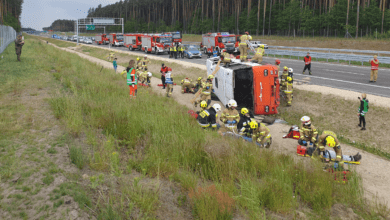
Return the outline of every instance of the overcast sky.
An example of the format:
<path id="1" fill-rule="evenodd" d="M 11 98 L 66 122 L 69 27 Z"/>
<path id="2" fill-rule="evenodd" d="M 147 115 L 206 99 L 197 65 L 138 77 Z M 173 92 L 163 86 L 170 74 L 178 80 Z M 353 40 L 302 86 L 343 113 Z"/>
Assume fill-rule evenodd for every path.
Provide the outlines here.
<path id="1" fill-rule="evenodd" d="M 100 3 L 103 6 L 114 3 L 121 0 L 24 0 L 22 7 L 21 24 L 24 29 L 29 27 L 38 30 L 42 30 L 43 27 L 48 27 L 57 19 L 74 19 L 85 18 L 87 15 L 88 9 L 92 7 L 96 8 Z"/>

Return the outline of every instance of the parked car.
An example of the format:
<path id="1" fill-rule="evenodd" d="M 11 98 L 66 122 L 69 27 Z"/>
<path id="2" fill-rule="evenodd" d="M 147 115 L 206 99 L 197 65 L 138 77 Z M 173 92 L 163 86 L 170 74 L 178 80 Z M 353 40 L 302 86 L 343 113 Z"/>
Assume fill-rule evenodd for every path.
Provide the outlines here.
<path id="1" fill-rule="evenodd" d="M 260 41 L 250 41 L 250 42 L 254 48 L 256 48 L 260 46 L 260 45 L 264 45 L 264 49 L 268 49 L 268 45 L 263 43 Z"/>
<path id="2" fill-rule="evenodd" d="M 185 47 L 184 56 L 188 58 L 189 59 L 195 58 L 196 57 L 201 58 L 202 56 L 202 54 L 200 50 L 200 46 L 196 45 L 188 45 L 186 46 Z"/>
<path id="3" fill-rule="evenodd" d="M 67 40 L 67 36 L 63 36 L 62 38 L 63 40 Z"/>
<path id="4" fill-rule="evenodd" d="M 89 37 L 88 37 L 84 39 L 84 43 L 88 44 L 92 44 L 93 43 L 91 38 Z"/>
<path id="5" fill-rule="evenodd" d="M 77 41 L 77 35 L 73 35 L 72 37 L 72 41 Z"/>
<path id="6" fill-rule="evenodd" d="M 79 43 L 83 43 L 84 41 L 84 37 L 79 36 Z"/>

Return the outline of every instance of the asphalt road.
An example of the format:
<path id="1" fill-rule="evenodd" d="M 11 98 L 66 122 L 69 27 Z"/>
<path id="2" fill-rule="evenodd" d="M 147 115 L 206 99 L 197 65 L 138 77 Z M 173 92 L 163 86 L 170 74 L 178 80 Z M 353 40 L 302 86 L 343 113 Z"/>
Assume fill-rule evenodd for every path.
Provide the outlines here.
<path id="1" fill-rule="evenodd" d="M 376 95 L 384 97 L 390 97 L 390 69 L 379 69 L 378 74 L 378 81 L 375 83 L 369 83 L 370 75 L 370 67 L 362 66 L 352 66 L 340 64 L 316 62 L 312 60 L 312 65 L 311 67 L 313 75 L 308 75 L 308 71 L 304 76 L 302 73 L 304 66 L 303 60 L 281 59 L 280 70 L 285 66 L 294 69 L 294 79 L 301 80 L 306 77 L 310 77 L 310 83 L 313 84 L 359 92 Z M 202 58 L 196 58 L 192 59 L 184 58 L 183 61 L 205 65 L 206 63 L 207 56 L 202 54 Z M 269 63 L 273 63 L 276 58 L 270 57 L 264 57 L 263 61 Z M 160 56 L 168 58 L 168 54 L 161 55 L 149 54 L 147 56 Z M 126 51 L 129 49 L 125 47 L 114 47 L 117 49 Z M 141 57 L 146 53 L 136 50 L 132 52 L 139 53 Z M 184 42 L 184 44 L 189 43 L 194 44 L 197 42 Z M 108 48 L 108 45 L 101 45 L 99 46 Z"/>

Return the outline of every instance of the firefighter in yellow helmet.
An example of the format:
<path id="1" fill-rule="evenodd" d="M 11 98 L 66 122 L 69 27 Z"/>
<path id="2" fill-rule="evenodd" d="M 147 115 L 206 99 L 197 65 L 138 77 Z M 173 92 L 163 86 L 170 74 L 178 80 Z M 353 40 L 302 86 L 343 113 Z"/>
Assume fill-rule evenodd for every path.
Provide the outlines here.
<path id="1" fill-rule="evenodd" d="M 199 125 L 203 128 L 210 128 L 210 124 L 213 130 L 218 129 L 218 124 L 216 121 L 216 120 L 218 116 L 217 111 L 218 113 L 221 109 L 221 106 L 217 103 L 211 107 L 211 108 L 203 110 L 198 114 L 198 116 L 197 120 Z"/>
<path id="2" fill-rule="evenodd" d="M 250 132 L 251 132 L 249 123 L 253 120 L 250 116 L 249 111 L 247 108 L 242 108 L 241 111 L 240 120 L 238 124 L 237 125 L 237 129 L 240 135 L 245 139 L 250 136 Z"/>
<path id="3" fill-rule="evenodd" d="M 221 58 L 223 57 L 222 63 L 226 64 L 223 66 L 227 67 L 229 66 L 231 62 L 230 56 L 229 52 L 228 54 L 225 48 L 224 50 L 222 50 Z"/>
<path id="4" fill-rule="evenodd" d="M 254 61 L 260 64 L 263 60 L 263 57 L 265 53 L 264 49 L 264 45 L 260 45 L 260 46 L 256 48 L 256 52 L 254 58 L 253 56 L 252 61 Z"/>
<path id="5" fill-rule="evenodd" d="M 148 70 L 148 66 L 151 62 L 147 57 L 147 56 L 146 54 L 142 60 L 141 59 L 142 65 L 143 70 Z"/>
<path id="6" fill-rule="evenodd" d="M 200 114 L 198 113 L 200 112 L 207 109 L 208 105 L 206 101 L 202 101 L 200 104 L 201 109 L 200 110 L 200 111 L 196 113 Z"/>
<path id="7" fill-rule="evenodd" d="M 252 141 L 255 142 L 261 147 L 269 148 L 272 143 L 272 138 L 270 132 L 270 130 L 262 123 L 261 122 L 259 127 L 259 124 L 254 120 L 252 121 L 251 121 L 249 125 L 250 125 L 252 136 Z"/>
<path id="8" fill-rule="evenodd" d="M 194 86 L 194 90 L 195 94 L 200 88 L 202 88 L 203 83 L 205 83 L 205 82 L 202 77 L 199 77 L 196 82 Z"/>
<path id="9" fill-rule="evenodd" d="M 110 51 L 108 58 L 108 61 L 113 61 L 115 54 L 113 51 Z"/>
<path id="10" fill-rule="evenodd" d="M 301 128 L 299 129 L 300 135 L 300 139 L 298 140 L 298 144 L 303 146 L 307 146 L 308 142 L 310 142 L 312 144 L 316 145 L 318 138 L 318 132 L 316 128 L 311 124 L 311 120 L 310 117 L 306 116 L 304 116 L 300 119 L 301 121 Z"/>
<path id="11" fill-rule="evenodd" d="M 291 106 L 291 104 L 293 96 L 293 86 L 292 77 L 288 76 L 287 79 L 286 85 L 286 89 L 284 91 L 286 98 L 287 106 Z"/>
<path id="12" fill-rule="evenodd" d="M 286 90 L 287 82 L 288 72 L 288 68 L 289 67 L 285 66 L 284 65 L 282 75 L 280 77 L 281 80 L 280 85 L 281 85 L 280 88 L 282 91 Z"/>
<path id="13" fill-rule="evenodd" d="M 142 67 L 142 62 L 141 62 L 139 57 L 137 57 L 136 69 L 140 70 Z"/>
<path id="14" fill-rule="evenodd" d="M 213 86 L 212 81 L 214 77 L 213 75 L 209 75 L 206 82 L 202 84 L 202 86 L 201 90 L 202 90 L 200 99 L 193 104 L 195 104 L 195 108 L 201 101 L 205 100 L 209 106 L 210 102 L 211 104 L 211 93 L 213 90 Z"/>
<path id="15" fill-rule="evenodd" d="M 239 46 L 240 54 L 240 59 L 243 63 L 244 62 L 247 60 L 247 52 L 248 46 L 247 41 L 253 40 L 252 39 L 252 38 L 249 34 L 248 32 L 244 32 L 246 33 L 240 37 L 240 42 Z"/>
<path id="16" fill-rule="evenodd" d="M 186 78 L 182 80 L 181 83 L 182 87 L 181 88 L 181 92 L 183 95 L 186 91 L 188 92 L 190 92 L 194 93 L 194 86 L 191 79 L 187 78 Z"/>
<path id="17" fill-rule="evenodd" d="M 325 146 L 331 147 L 336 152 L 336 156 L 334 166 L 335 169 L 338 169 L 343 170 L 343 166 L 344 164 L 342 152 L 341 148 L 340 143 L 337 138 L 337 136 L 334 132 L 330 131 L 324 131 L 319 138 L 318 143 L 318 147 L 319 151 L 323 154 L 325 153 Z"/>
<path id="18" fill-rule="evenodd" d="M 240 118 L 238 111 L 236 110 L 237 104 L 238 103 L 234 100 L 229 100 L 228 104 L 226 109 L 224 109 L 221 115 L 220 119 L 223 123 L 224 125 L 224 129 L 221 129 L 221 132 L 226 132 L 228 131 L 237 133 L 236 128 Z"/>

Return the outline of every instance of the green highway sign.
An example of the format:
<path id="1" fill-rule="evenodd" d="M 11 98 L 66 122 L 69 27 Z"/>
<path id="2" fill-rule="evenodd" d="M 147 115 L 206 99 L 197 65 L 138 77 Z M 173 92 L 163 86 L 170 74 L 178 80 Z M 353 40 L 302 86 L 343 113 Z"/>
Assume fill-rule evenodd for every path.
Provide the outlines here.
<path id="1" fill-rule="evenodd" d="M 95 25 L 86 25 L 86 30 L 95 30 Z"/>

